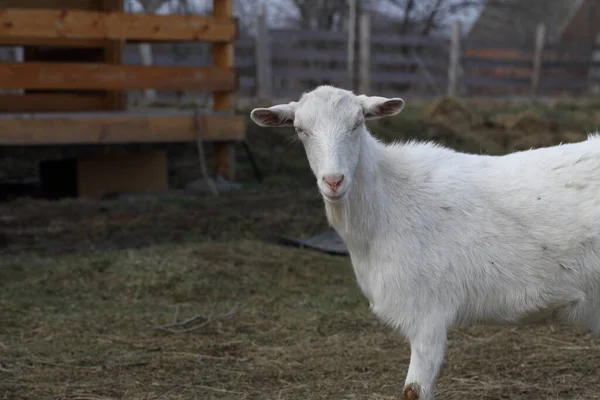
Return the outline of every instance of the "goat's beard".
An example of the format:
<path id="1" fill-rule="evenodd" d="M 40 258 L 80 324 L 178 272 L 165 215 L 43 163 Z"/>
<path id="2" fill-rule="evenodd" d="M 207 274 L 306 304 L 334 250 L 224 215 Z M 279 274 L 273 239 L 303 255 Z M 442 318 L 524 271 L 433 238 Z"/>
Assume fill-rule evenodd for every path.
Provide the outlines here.
<path id="1" fill-rule="evenodd" d="M 347 198 L 339 202 L 333 203 L 325 202 L 325 209 L 327 218 L 329 223 L 338 233 L 342 233 L 348 228 L 348 224 L 350 213 L 350 208 L 348 204 Z"/>

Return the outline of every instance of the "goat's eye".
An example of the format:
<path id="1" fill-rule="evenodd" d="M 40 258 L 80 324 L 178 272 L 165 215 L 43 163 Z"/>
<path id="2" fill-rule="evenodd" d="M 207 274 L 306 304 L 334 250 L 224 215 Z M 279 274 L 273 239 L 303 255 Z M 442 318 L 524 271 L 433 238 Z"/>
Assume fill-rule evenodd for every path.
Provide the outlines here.
<path id="1" fill-rule="evenodd" d="M 353 131 L 357 129 L 364 121 L 361 119 L 357 121 L 351 130 Z"/>
<path id="2" fill-rule="evenodd" d="M 308 132 L 301 128 L 297 127 L 295 129 L 296 131 L 299 135 L 310 136 Z"/>

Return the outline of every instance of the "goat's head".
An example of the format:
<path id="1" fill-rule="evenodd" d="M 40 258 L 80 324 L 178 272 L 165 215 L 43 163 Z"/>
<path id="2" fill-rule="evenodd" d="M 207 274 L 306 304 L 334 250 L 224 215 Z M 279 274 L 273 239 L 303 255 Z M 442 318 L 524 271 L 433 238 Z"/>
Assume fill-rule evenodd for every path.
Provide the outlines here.
<path id="1" fill-rule="evenodd" d="M 293 126 L 304 146 L 310 166 L 317 180 L 317 184 L 326 202 L 334 203 L 342 201 L 350 189 L 354 173 L 359 161 L 362 137 L 366 134 L 364 124 L 365 120 L 384 117 L 397 114 L 404 108 L 404 101 L 400 98 L 389 98 L 361 95 L 357 96 L 346 90 L 329 86 L 321 86 L 303 95 L 299 101 L 277 105 L 267 108 L 256 108 L 251 113 L 251 119 L 261 127 Z"/>

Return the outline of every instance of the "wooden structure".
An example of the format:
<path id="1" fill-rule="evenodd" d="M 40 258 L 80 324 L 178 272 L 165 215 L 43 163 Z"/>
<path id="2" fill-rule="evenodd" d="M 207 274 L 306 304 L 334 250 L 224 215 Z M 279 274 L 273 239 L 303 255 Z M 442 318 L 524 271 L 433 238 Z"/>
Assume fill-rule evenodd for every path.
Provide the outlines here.
<path id="1" fill-rule="evenodd" d="M 233 175 L 233 143 L 245 136 L 245 117 L 234 114 L 234 94 L 237 88 L 237 76 L 234 66 L 234 41 L 238 35 L 237 24 L 233 16 L 233 0 L 214 0 L 213 15 L 157 15 L 124 13 L 123 0 L 0 0 L 0 46 L 23 46 L 24 62 L 0 63 L 0 89 L 23 89 L 22 94 L 0 94 L 0 145 L 46 145 L 175 142 L 206 140 L 213 142 L 213 158 L 215 171 L 230 179 Z M 123 43 L 164 42 L 212 41 L 211 65 L 194 67 L 122 65 Z M 151 109 L 144 111 L 127 109 L 125 91 L 132 89 L 157 89 L 210 91 L 213 95 L 213 108 L 197 117 L 193 111 Z"/>

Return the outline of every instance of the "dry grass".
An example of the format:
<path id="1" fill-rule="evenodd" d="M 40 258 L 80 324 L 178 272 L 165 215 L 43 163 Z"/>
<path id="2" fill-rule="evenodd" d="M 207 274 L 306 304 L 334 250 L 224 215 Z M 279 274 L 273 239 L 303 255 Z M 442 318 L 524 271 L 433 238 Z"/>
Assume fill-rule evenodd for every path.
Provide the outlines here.
<path id="1" fill-rule="evenodd" d="M 410 356 L 406 342 L 370 315 L 366 301 L 358 290 L 348 259 L 268 244 L 262 239 L 269 234 L 309 235 L 326 229 L 322 208 L 299 144 L 290 144 L 286 132 L 263 133 L 254 129 L 249 133 L 262 167 L 270 176 L 262 187 L 247 181 L 245 189 L 216 198 L 182 197 L 135 198 L 130 200 L 40 202 L 24 199 L 0 205 L 0 399 L 311 399 L 398 399 Z M 535 327 L 475 327 L 451 331 L 445 368 L 438 382 L 439 399 L 600 399 L 597 367 L 600 363 L 600 340 L 568 327 L 539 326 Z M 520 137 L 499 125 L 479 126 L 477 131 L 457 132 L 453 126 L 420 120 L 416 109 L 411 116 L 381 121 L 374 128 L 383 139 L 398 138 L 398 128 L 408 137 L 437 139 L 459 149 L 500 153 L 514 147 Z M 229 318 L 215 318 L 185 333 L 168 333 L 155 328 L 194 316 L 227 314 L 237 302 L 240 308 Z M 552 140 L 580 135 L 572 119 L 560 125 Z M 272 165 L 273 148 L 282 147 L 287 155 Z"/>

